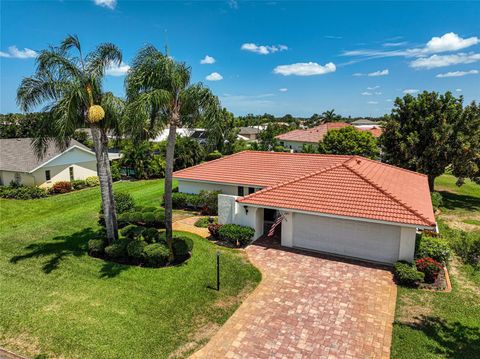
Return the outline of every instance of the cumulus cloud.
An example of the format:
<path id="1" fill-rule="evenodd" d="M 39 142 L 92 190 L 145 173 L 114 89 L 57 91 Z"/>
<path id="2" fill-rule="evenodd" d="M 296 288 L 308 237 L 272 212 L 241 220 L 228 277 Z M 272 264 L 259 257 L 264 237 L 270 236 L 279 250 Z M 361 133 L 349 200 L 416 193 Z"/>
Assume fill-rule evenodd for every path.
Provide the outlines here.
<path id="1" fill-rule="evenodd" d="M 435 76 L 438 78 L 457 77 L 462 77 L 468 75 L 480 74 L 478 70 L 470 70 L 468 71 L 457 71 L 444 73 L 438 74 Z"/>
<path id="2" fill-rule="evenodd" d="M 403 90 L 403 93 L 406 94 L 414 94 L 419 92 L 419 90 L 417 89 L 407 89 Z"/>
<path id="3" fill-rule="evenodd" d="M 117 0 L 94 0 L 94 3 L 99 6 L 108 8 L 113 10 L 116 6 L 117 2 Z"/>
<path id="4" fill-rule="evenodd" d="M 245 43 L 241 45 L 241 50 L 252 52 L 259 54 L 265 55 L 273 53 L 280 51 L 285 51 L 289 48 L 285 45 L 257 45 L 254 43 Z"/>
<path id="5" fill-rule="evenodd" d="M 354 73 L 353 76 L 367 76 L 372 77 L 385 76 L 389 75 L 389 70 L 387 69 L 383 69 L 385 70 L 379 70 L 374 72 L 366 73 Z M 367 88 L 370 89 L 374 89 L 372 88 Z"/>
<path id="6" fill-rule="evenodd" d="M 306 76 L 321 75 L 337 71 L 334 63 L 331 62 L 326 64 L 323 66 L 317 63 L 313 62 L 309 62 L 307 63 L 296 63 L 288 65 L 280 65 L 274 68 L 273 73 L 280 74 L 286 76 L 292 75 L 301 76 Z"/>
<path id="7" fill-rule="evenodd" d="M 108 66 L 105 71 L 106 75 L 119 77 L 117 76 L 123 76 L 129 71 L 130 67 L 130 66 L 122 61 L 119 65 L 113 64 L 113 63 Z"/>
<path id="8" fill-rule="evenodd" d="M 447 33 L 440 37 L 434 37 L 429 41 L 427 43 L 425 47 L 421 51 L 428 53 L 435 53 L 460 50 L 477 44 L 480 42 L 479 38 L 475 36 L 466 39 L 462 38 L 455 33 L 451 32 Z"/>
<path id="9" fill-rule="evenodd" d="M 378 104 L 378 101 L 369 101 L 366 103 L 371 104 Z"/>
<path id="10" fill-rule="evenodd" d="M 366 96 L 370 96 L 373 94 L 369 92 L 362 92 L 361 95 Z"/>
<path id="11" fill-rule="evenodd" d="M 24 48 L 23 50 L 18 49 L 15 45 L 9 47 L 7 52 L 4 52 L 0 51 L 0 57 L 9 58 L 17 58 L 21 59 L 34 58 L 38 56 L 37 52 L 28 48 Z"/>
<path id="12" fill-rule="evenodd" d="M 288 90 L 288 88 L 280 88 L 279 91 L 282 92 L 287 92 Z"/>
<path id="13" fill-rule="evenodd" d="M 219 81 L 223 79 L 223 76 L 217 72 L 214 72 L 206 76 L 206 80 L 211 81 Z"/>
<path id="14" fill-rule="evenodd" d="M 418 69 L 429 69 L 454 65 L 461 64 L 467 64 L 476 62 L 480 60 L 480 53 L 456 53 L 458 54 L 444 55 L 434 55 L 427 57 L 419 58 L 411 62 L 410 63 L 410 67 Z"/>
<path id="15" fill-rule="evenodd" d="M 367 90 L 374 90 L 380 88 L 380 86 L 376 85 L 378 86 L 367 87 Z"/>
<path id="16" fill-rule="evenodd" d="M 462 89 L 458 88 L 454 91 L 458 92 L 462 92 Z"/>
<path id="17" fill-rule="evenodd" d="M 200 64 L 212 64 L 216 62 L 215 58 L 208 55 L 206 55 L 200 62 Z"/>

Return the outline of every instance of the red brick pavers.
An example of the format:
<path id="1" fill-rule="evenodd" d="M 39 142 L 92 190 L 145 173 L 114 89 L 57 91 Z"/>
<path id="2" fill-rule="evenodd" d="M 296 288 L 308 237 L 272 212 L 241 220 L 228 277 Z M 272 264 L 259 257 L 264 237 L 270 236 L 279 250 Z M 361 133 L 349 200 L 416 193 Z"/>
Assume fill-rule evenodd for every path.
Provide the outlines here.
<path id="1" fill-rule="evenodd" d="M 210 341 L 206 346 L 194 354 L 191 358 L 389 358 L 396 297 L 396 287 L 392 280 L 392 273 L 384 268 L 352 261 L 347 261 L 274 246 L 266 240 L 257 242 L 246 249 L 250 261 L 261 270 L 263 278 L 261 283 Z"/>

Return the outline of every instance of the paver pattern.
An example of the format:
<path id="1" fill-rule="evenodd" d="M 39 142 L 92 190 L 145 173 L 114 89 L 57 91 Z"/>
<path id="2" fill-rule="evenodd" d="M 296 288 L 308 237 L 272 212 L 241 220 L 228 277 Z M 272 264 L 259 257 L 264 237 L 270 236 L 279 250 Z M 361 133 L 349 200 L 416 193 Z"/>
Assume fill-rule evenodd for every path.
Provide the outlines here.
<path id="1" fill-rule="evenodd" d="M 261 283 L 210 341 L 205 347 L 193 354 L 191 358 L 389 358 L 396 297 L 396 287 L 393 282 L 391 272 L 384 268 L 351 261 L 346 261 L 294 250 L 289 250 L 274 244 L 269 240 L 260 240 L 246 249 L 249 258 L 262 272 L 263 277 Z"/>

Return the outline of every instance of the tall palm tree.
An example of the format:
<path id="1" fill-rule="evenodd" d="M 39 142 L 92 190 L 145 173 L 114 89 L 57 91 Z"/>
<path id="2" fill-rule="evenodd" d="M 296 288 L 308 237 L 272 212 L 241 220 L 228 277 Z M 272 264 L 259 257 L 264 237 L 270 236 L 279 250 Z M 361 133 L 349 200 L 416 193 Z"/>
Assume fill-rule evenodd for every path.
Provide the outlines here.
<path id="1" fill-rule="evenodd" d="M 133 139 L 142 139 L 154 137 L 163 128 L 168 127 L 169 131 L 167 141 L 164 192 L 166 236 L 170 251 L 170 259 L 173 259 L 172 242 L 172 178 L 176 137 L 176 129 L 183 126 L 191 126 L 201 118 L 207 125 L 215 121 L 219 107 L 219 101 L 211 92 L 201 84 L 190 84 L 191 70 L 186 64 L 174 61 L 168 54 L 164 54 L 152 46 L 147 46 L 140 50 L 133 62 L 126 80 L 127 105 L 126 118 L 126 132 L 131 134 Z"/>
<path id="2" fill-rule="evenodd" d="M 341 120 L 342 117 L 340 115 L 336 114 L 334 109 L 330 110 L 328 110 L 323 112 L 322 115 L 322 123 L 336 122 L 340 120 Z"/>
<path id="3" fill-rule="evenodd" d="M 70 35 L 57 47 L 51 47 L 41 52 L 36 60 L 37 67 L 34 75 L 23 79 L 17 91 L 17 101 L 23 111 L 30 111 L 44 104 L 44 111 L 47 115 L 39 118 L 39 130 L 33 142 L 34 147 L 39 157 L 43 156 L 50 141 L 54 142 L 60 149 L 66 148 L 76 129 L 90 126 L 96 156 L 102 202 L 102 207 L 106 222 L 107 238 L 110 243 L 118 238 L 115 202 L 113 196 L 112 180 L 108 155 L 108 142 L 107 131 L 111 130 L 115 131 L 119 129 L 119 121 L 123 106 L 123 102 L 111 93 L 103 93 L 102 88 L 102 82 L 106 68 L 112 64 L 120 64 L 122 59 L 121 51 L 114 45 L 110 43 L 103 43 L 84 57 L 78 37 Z"/>

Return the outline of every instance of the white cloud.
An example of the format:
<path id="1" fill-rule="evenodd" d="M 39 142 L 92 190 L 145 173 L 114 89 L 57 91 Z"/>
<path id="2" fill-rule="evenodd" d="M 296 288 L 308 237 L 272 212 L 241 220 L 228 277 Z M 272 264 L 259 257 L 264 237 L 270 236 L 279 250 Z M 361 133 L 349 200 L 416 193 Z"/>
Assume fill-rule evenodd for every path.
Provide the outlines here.
<path id="1" fill-rule="evenodd" d="M 370 96 L 373 94 L 369 92 L 362 92 L 361 95 L 366 96 Z"/>
<path id="2" fill-rule="evenodd" d="M 368 104 L 378 104 L 378 101 L 368 101 Z"/>
<path id="3" fill-rule="evenodd" d="M 459 54 L 443 55 L 433 55 L 429 57 L 419 58 L 411 62 L 410 63 L 410 67 L 418 69 L 429 69 L 459 64 L 467 64 L 476 62 L 480 60 L 480 53 L 457 53 Z"/>
<path id="4" fill-rule="evenodd" d="M 373 94 L 378 95 L 382 95 L 382 92 L 376 92 Z"/>
<path id="5" fill-rule="evenodd" d="M 206 55 L 205 58 L 203 58 L 200 62 L 200 64 L 212 64 L 216 62 L 215 58 L 208 55 Z"/>
<path id="6" fill-rule="evenodd" d="M 15 45 L 8 47 L 8 52 L 4 52 L 0 51 L 0 57 L 9 58 L 17 58 L 21 59 L 34 58 L 38 56 L 37 52 L 28 48 L 24 48 L 23 50 L 19 50 Z"/>
<path id="7" fill-rule="evenodd" d="M 371 77 L 384 76 L 389 75 L 389 70 L 387 69 L 383 69 L 385 70 L 381 70 L 369 73 L 367 75 Z"/>
<path id="8" fill-rule="evenodd" d="M 282 92 L 287 92 L 288 90 L 288 88 L 280 88 L 279 91 Z"/>
<path id="9" fill-rule="evenodd" d="M 419 90 L 417 89 L 407 89 L 403 90 L 403 93 L 406 94 L 414 94 L 419 92 Z"/>
<path id="10" fill-rule="evenodd" d="M 122 76 L 126 74 L 130 68 L 131 67 L 122 61 L 120 65 L 112 64 L 109 65 L 106 69 L 105 74 L 111 76 Z"/>
<path id="11" fill-rule="evenodd" d="M 331 62 L 326 64 L 323 66 L 317 63 L 313 62 L 309 62 L 307 63 L 296 63 L 288 65 L 280 65 L 274 68 L 274 73 L 279 74 L 286 76 L 292 75 L 301 76 L 306 76 L 321 75 L 337 71 L 334 63 Z"/>
<path id="12" fill-rule="evenodd" d="M 374 90 L 380 88 L 380 86 L 376 85 L 378 86 L 367 87 L 367 90 Z"/>
<path id="13" fill-rule="evenodd" d="M 457 77 L 461 77 L 463 76 L 475 74 L 479 74 L 479 71 L 477 70 L 470 70 L 468 71 L 457 71 L 444 73 L 438 74 L 435 76 L 438 78 Z"/>
<path id="14" fill-rule="evenodd" d="M 108 8 L 113 10 L 116 6 L 117 0 L 94 0 L 94 3 L 99 6 Z"/>
<path id="15" fill-rule="evenodd" d="M 392 99 L 387 99 L 386 102 L 392 102 Z"/>
<path id="16" fill-rule="evenodd" d="M 211 81 L 219 81 L 223 79 L 223 76 L 217 72 L 214 72 L 206 76 L 206 80 Z"/>
<path id="17" fill-rule="evenodd" d="M 387 47 L 397 47 L 402 46 L 407 44 L 406 40 L 401 42 L 389 42 L 382 44 L 382 46 Z"/>
<path id="18" fill-rule="evenodd" d="M 462 89 L 458 88 L 454 91 L 458 92 L 462 92 Z"/>
<path id="19" fill-rule="evenodd" d="M 235 0 L 228 0 L 227 2 L 230 7 L 230 8 L 234 9 L 238 9 L 238 2 Z"/>
<path id="20" fill-rule="evenodd" d="M 451 32 L 447 33 L 440 37 L 434 37 L 429 41 L 427 43 L 425 47 L 422 51 L 428 53 L 436 53 L 450 51 L 455 51 L 469 47 L 478 44 L 480 41 L 476 36 L 464 39 L 457 35 L 456 33 Z"/>
<path id="21" fill-rule="evenodd" d="M 241 50 L 252 52 L 264 55 L 270 54 L 275 52 L 288 50 L 288 47 L 285 45 L 257 45 L 253 43 L 245 43 L 241 45 Z"/>

